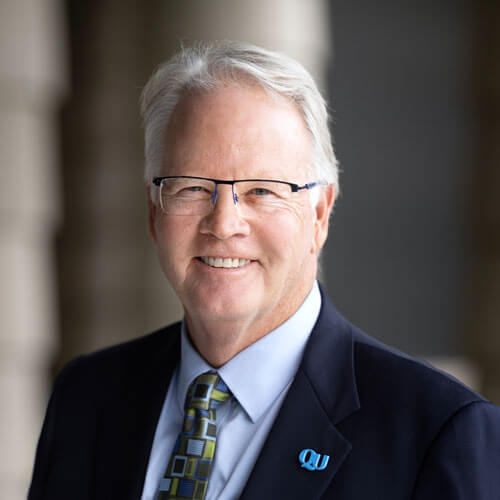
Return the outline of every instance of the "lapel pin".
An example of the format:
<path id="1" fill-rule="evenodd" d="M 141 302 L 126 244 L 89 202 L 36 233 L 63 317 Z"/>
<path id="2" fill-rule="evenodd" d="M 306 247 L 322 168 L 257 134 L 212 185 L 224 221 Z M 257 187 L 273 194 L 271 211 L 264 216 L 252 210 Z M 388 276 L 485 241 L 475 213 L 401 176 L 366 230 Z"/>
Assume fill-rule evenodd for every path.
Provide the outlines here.
<path id="1" fill-rule="evenodd" d="M 320 470 L 324 470 L 326 468 L 329 461 L 329 455 L 322 455 L 318 453 L 311 449 L 303 449 L 299 455 L 299 460 L 302 464 L 301 467 L 306 469 L 310 471 Z"/>

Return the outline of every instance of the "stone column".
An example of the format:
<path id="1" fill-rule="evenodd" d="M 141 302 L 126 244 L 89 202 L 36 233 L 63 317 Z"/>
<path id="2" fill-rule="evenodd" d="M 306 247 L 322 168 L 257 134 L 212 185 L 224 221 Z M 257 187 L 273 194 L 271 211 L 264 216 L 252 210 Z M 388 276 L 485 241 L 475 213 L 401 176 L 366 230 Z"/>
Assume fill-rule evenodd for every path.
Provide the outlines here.
<path id="1" fill-rule="evenodd" d="M 159 22 L 155 24 L 157 55 L 158 63 L 170 56 L 178 47 L 180 40 L 204 40 L 225 39 L 247 41 L 267 48 L 284 52 L 300 61 L 313 75 L 325 94 L 326 87 L 327 65 L 331 59 L 332 42 L 328 4 L 327 0 L 313 0 L 305 2 L 301 0 L 278 0 L 270 2 L 265 0 L 213 0 L 209 2 L 201 0 L 175 0 L 164 2 L 156 0 Z"/>
<path id="2" fill-rule="evenodd" d="M 72 357 L 148 333 L 152 329 L 179 318 L 181 311 L 165 280 L 150 279 L 151 262 L 157 261 L 147 233 L 146 193 L 143 181 L 143 148 L 138 99 L 150 68 L 147 34 L 148 6 L 137 0 L 108 0 L 101 2 L 68 2 L 69 20 L 71 33 L 72 69 L 73 84 L 71 96 L 64 111 L 64 164 L 65 222 L 59 243 L 59 270 L 61 293 L 62 331 L 59 356 L 54 371 Z"/>
<path id="3" fill-rule="evenodd" d="M 63 21 L 63 12 L 59 1 L 53 0 L 26 1 L 22 0 L 3 0 L 0 4 L 0 282 L 0 443 L 0 498 L 16 500 L 26 497 L 40 425 L 46 402 L 46 368 L 53 350 L 58 326 L 56 318 L 57 304 L 55 278 L 54 235 L 60 216 L 57 112 L 66 85 Z"/>

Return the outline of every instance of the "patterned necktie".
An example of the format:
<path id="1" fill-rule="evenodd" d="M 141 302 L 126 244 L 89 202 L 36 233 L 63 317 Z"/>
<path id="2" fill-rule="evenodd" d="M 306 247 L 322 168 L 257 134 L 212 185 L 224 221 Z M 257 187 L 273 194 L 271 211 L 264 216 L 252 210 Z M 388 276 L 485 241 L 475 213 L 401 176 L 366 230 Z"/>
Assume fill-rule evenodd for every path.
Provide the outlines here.
<path id="1" fill-rule="evenodd" d="M 189 387 L 186 398 L 183 428 L 178 437 L 164 477 L 161 481 L 157 500 L 189 499 L 198 500 L 204 500 L 208 486 L 208 480 L 214 456 L 216 440 L 216 408 L 229 399 L 231 394 L 228 388 L 217 373 L 207 372 L 197 377 Z"/>

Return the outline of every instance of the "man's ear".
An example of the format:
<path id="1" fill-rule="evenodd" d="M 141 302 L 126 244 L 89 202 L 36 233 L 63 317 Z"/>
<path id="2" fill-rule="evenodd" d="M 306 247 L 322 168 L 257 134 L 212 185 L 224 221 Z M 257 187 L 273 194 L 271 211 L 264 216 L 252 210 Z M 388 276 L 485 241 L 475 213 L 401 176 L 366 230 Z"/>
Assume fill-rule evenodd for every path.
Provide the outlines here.
<path id="1" fill-rule="evenodd" d="M 315 214 L 313 247 L 312 252 L 318 254 L 325 243 L 328 233 L 328 227 L 330 215 L 332 210 L 335 198 L 335 190 L 333 185 L 330 184 L 319 189 L 321 189 L 318 201 L 314 209 Z"/>
<path id="2" fill-rule="evenodd" d="M 149 233 L 153 242 L 156 247 L 157 243 L 157 236 L 155 224 L 156 218 L 158 215 L 158 208 L 156 204 L 152 201 L 151 194 L 151 186 L 148 185 L 146 188 L 147 192 L 148 212 L 148 225 Z"/>

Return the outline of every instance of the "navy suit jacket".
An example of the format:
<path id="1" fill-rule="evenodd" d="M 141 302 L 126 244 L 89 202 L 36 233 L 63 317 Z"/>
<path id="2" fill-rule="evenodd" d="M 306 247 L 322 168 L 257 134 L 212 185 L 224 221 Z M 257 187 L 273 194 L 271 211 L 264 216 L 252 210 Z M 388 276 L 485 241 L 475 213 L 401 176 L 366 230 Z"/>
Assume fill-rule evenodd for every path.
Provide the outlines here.
<path id="1" fill-rule="evenodd" d="M 240 498 L 244 500 L 286 499 L 385 500 L 496 500 L 500 499 L 500 409 L 449 376 L 377 342 L 348 323 L 336 310 L 322 290 L 322 307 L 300 367 Z M 76 359 L 67 366 L 56 380 L 39 442 L 29 496 L 29 500 L 140 499 L 156 426 L 172 373 L 180 358 L 180 324 L 175 324 L 140 339 Z M 310 471 L 301 466 L 298 457 L 302 449 L 312 449 L 331 458 L 325 470 Z"/>

